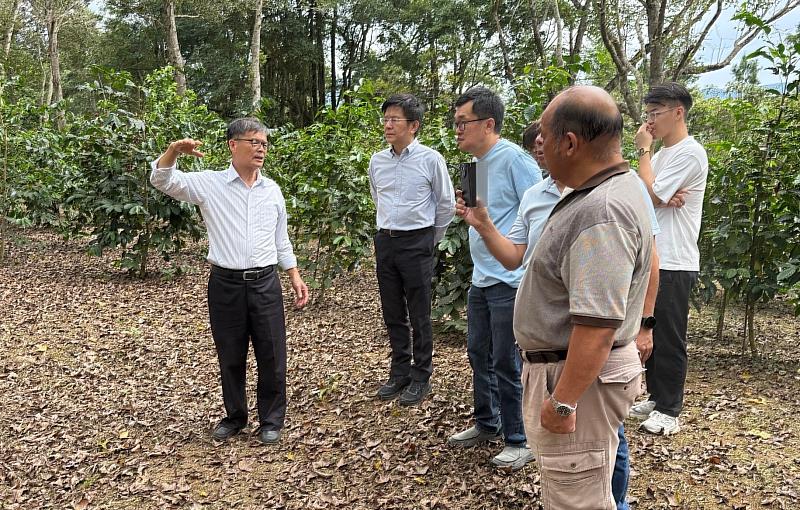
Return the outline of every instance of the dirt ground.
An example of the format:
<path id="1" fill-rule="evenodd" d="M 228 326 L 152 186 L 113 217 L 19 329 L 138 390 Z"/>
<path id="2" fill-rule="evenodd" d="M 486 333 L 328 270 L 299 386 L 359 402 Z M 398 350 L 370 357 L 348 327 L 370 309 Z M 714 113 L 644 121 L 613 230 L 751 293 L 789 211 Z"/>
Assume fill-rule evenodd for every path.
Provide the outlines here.
<path id="1" fill-rule="evenodd" d="M 67 241 L 44 231 L 19 231 L 0 273 L 0 509 L 69 508 L 179 508 L 510 509 L 539 507 L 539 476 L 535 464 L 513 474 L 494 470 L 488 463 L 498 444 L 463 451 L 447 448 L 446 437 L 471 423 L 471 377 L 462 336 L 436 335 L 434 395 L 420 407 L 408 409 L 371 398 L 388 367 L 388 347 L 380 315 L 374 273 L 368 269 L 339 281 L 324 303 L 287 312 L 289 355 L 288 386 L 290 407 L 283 441 L 276 447 L 262 447 L 247 433 L 224 444 L 213 444 L 208 433 L 222 412 L 216 357 L 210 335 L 205 298 L 206 269 L 201 245 L 177 261 L 188 270 L 183 276 L 156 276 L 144 281 L 128 279 L 107 258 L 89 258 L 81 241 Z M 635 422 L 627 423 L 634 472 L 629 495 L 634 509 L 800 508 L 800 329 L 787 306 L 758 311 L 761 359 L 740 355 L 740 311 L 733 310 L 723 344 L 714 339 L 713 309 L 693 313 L 690 323 L 690 366 L 681 434 L 667 438 L 638 433 Z M 248 383 L 252 402 L 254 368 L 251 363 Z"/>

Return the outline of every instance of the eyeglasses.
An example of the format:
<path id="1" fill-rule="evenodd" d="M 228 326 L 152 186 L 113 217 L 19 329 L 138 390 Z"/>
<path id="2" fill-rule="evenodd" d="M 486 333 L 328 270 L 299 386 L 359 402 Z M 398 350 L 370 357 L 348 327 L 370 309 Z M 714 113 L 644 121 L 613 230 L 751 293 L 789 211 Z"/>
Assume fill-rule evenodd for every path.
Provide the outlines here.
<path id="1" fill-rule="evenodd" d="M 259 146 L 265 150 L 269 148 L 269 141 L 263 141 L 256 139 L 252 139 L 236 138 L 233 140 L 240 141 L 249 142 L 253 148 L 258 148 Z"/>
<path id="2" fill-rule="evenodd" d="M 651 121 L 655 121 L 659 115 L 666 113 L 677 108 L 677 107 L 672 107 L 664 110 L 658 111 L 644 112 L 642 115 L 642 121 L 645 122 Z"/>
<path id="3" fill-rule="evenodd" d="M 486 120 L 489 118 L 478 118 L 476 119 L 469 120 L 463 121 L 455 121 L 453 124 L 453 129 L 457 131 L 463 131 L 466 127 L 467 124 L 484 120 Z"/>
<path id="4" fill-rule="evenodd" d="M 392 125 L 398 122 L 403 121 L 409 122 L 412 120 L 410 119 L 401 118 L 393 117 L 381 117 L 380 116 L 379 121 L 382 125 L 388 124 Z"/>

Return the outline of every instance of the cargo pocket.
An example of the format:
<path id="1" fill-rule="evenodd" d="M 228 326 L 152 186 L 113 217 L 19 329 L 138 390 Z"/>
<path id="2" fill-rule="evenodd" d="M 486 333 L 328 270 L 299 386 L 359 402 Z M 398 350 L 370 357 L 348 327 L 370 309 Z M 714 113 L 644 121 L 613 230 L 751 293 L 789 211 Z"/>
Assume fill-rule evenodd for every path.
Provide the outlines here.
<path id="1" fill-rule="evenodd" d="M 607 451 L 602 449 L 591 449 L 579 452 L 561 453 L 541 453 L 540 460 L 540 467 L 542 475 L 543 500 L 544 506 L 547 510 L 602 510 L 607 508 L 610 500 L 609 489 L 605 474 L 607 469 Z"/>

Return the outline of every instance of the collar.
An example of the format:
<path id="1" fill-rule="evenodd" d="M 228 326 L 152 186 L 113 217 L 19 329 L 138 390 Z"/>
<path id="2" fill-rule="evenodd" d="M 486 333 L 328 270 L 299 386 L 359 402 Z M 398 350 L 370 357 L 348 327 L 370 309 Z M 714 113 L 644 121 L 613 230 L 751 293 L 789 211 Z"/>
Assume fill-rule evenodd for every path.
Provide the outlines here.
<path id="1" fill-rule="evenodd" d="M 542 189 L 542 193 L 550 193 L 555 195 L 561 197 L 562 193 L 559 191 L 555 181 L 550 175 L 545 179 L 549 183 Z"/>
<path id="2" fill-rule="evenodd" d="M 243 182 L 241 178 L 232 163 L 230 163 L 229 166 L 225 172 L 225 183 L 229 184 L 238 179 Z M 259 171 L 257 178 L 252 187 L 259 186 L 263 181 L 263 177 Z"/>
<path id="3" fill-rule="evenodd" d="M 474 157 L 475 161 L 482 161 L 486 159 L 501 146 L 504 142 L 504 138 L 500 137 L 499 137 L 495 143 L 492 146 L 486 153 L 483 157 L 480 158 Z"/>
<path id="4" fill-rule="evenodd" d="M 416 137 L 412 141 L 399 155 L 395 153 L 393 146 L 390 146 L 389 149 L 391 154 L 396 157 L 401 157 L 405 153 L 411 154 L 420 144 Z"/>
<path id="5" fill-rule="evenodd" d="M 580 191 L 596 187 L 605 181 L 615 176 L 629 171 L 629 165 L 628 161 L 624 161 L 604 169 L 594 175 L 580 186 L 573 191 Z"/>
<path id="6" fill-rule="evenodd" d="M 562 197 L 562 198 L 551 211 L 550 218 L 557 212 L 576 199 L 576 197 L 589 193 L 602 183 L 618 175 L 624 174 L 629 172 L 629 164 L 627 160 L 602 170 L 594 175 L 588 180 L 580 186 Z"/>

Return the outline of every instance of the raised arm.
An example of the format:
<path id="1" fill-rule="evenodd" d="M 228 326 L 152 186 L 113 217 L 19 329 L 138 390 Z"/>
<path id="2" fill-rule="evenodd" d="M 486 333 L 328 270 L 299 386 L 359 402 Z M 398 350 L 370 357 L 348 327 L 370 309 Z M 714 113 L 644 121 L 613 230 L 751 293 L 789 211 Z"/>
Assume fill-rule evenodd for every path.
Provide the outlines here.
<path id="1" fill-rule="evenodd" d="M 175 199 L 200 205 L 204 202 L 207 192 L 202 172 L 183 173 L 176 169 L 177 159 L 182 154 L 198 157 L 204 157 L 203 153 L 197 150 L 202 142 L 187 138 L 172 142 L 161 156 L 151 163 L 151 170 L 150 181 L 154 187 Z"/>

